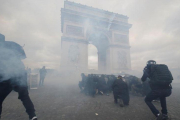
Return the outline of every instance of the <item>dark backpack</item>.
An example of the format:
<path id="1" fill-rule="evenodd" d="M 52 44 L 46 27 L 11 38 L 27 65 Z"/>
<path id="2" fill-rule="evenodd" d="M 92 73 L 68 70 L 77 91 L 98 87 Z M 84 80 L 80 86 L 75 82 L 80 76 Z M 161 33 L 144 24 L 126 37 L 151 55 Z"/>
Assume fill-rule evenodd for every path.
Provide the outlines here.
<path id="1" fill-rule="evenodd" d="M 160 64 L 153 64 L 151 65 L 150 66 L 150 79 L 151 81 L 149 82 L 160 84 L 164 84 L 168 83 L 166 84 L 170 83 L 168 84 L 172 83 L 173 77 L 170 71 L 167 66 L 168 65 Z"/>

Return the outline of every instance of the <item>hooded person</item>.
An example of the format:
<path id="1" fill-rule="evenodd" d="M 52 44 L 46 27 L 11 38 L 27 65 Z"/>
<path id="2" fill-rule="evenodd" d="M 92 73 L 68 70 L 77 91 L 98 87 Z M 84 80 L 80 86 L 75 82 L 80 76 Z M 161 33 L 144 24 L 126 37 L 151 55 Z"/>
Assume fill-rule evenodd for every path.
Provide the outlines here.
<path id="1" fill-rule="evenodd" d="M 0 77 L 0 115 L 1 117 L 2 109 L 2 104 L 4 100 L 11 91 L 13 90 L 17 92 L 18 92 L 19 96 L 18 98 L 21 100 L 29 116 L 30 120 L 37 120 L 37 118 L 35 112 L 34 106 L 29 96 L 27 84 L 27 75 L 24 64 L 23 63 L 21 60 L 26 58 L 25 52 L 24 51 L 22 47 L 18 44 L 14 42 L 9 41 L 5 41 L 5 36 L 1 34 L 0 35 Z"/>
<path id="2" fill-rule="evenodd" d="M 119 98 L 119 103 L 122 108 L 124 105 L 129 105 L 129 91 L 127 83 L 124 82 L 122 78 L 123 77 L 119 75 L 118 77 L 114 82 L 112 86 L 114 97 L 114 101 L 117 105 L 118 101 Z"/>

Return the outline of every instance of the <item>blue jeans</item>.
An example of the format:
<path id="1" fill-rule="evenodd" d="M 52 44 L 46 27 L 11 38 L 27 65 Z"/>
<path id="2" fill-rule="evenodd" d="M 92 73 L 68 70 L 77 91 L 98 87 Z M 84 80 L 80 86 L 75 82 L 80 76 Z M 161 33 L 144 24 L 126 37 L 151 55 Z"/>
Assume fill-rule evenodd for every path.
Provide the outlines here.
<path id="1" fill-rule="evenodd" d="M 164 114 L 167 115 L 167 108 L 166 101 L 166 97 L 170 96 L 172 92 L 171 89 L 161 89 L 157 90 L 151 90 L 151 92 L 146 96 L 145 101 L 148 106 L 154 115 L 157 117 L 157 116 L 159 113 L 159 112 L 156 108 L 152 103 L 152 101 L 158 98 L 160 99 L 160 101 L 162 109 L 161 111 L 163 115 Z"/>

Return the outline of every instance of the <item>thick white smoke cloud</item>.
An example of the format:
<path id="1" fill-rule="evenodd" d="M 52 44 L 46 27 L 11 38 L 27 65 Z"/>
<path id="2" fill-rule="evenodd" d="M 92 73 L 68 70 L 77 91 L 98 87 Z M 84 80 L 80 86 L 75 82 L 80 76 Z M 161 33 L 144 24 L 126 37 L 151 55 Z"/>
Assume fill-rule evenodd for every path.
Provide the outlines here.
<path id="1" fill-rule="evenodd" d="M 21 53 L 20 54 L 18 50 L 17 51 L 11 48 L 15 47 L 13 46 L 13 47 L 9 44 L 13 44 L 14 45 L 13 42 L 5 41 L 7 42 L 3 41 L 5 42 L 0 42 L 0 57 L 1 55 L 0 64 L 0 73 L 1 81 L 10 79 L 11 78 L 17 78 L 25 76 L 25 67 L 22 61 L 21 60 L 21 55 L 20 57 Z"/>
<path id="2" fill-rule="evenodd" d="M 129 16 L 129 23 L 134 24 L 130 30 L 130 43 L 131 47 L 132 69 L 142 71 L 143 68 L 147 60 L 152 59 L 156 60 L 159 63 L 163 63 L 167 64 L 170 68 L 174 68 L 179 67 L 180 55 L 179 50 L 180 52 L 179 44 L 180 46 L 179 33 L 179 22 L 180 0 L 162 0 L 156 1 L 154 0 L 150 1 L 138 0 L 134 1 L 130 0 L 97 0 L 77 0 L 73 0 L 75 2 L 102 9 Z M 23 0 L 6 0 L 4 1 L 0 1 L 0 33 L 5 34 L 8 41 L 14 41 L 20 44 L 25 46 L 24 48 L 27 54 L 27 59 L 24 61 L 26 66 L 33 68 L 39 67 L 40 69 L 44 64 L 48 68 L 60 68 L 61 40 L 61 19 L 60 10 L 64 4 L 64 0 L 55 0 L 51 1 L 47 0 L 39 1 Z"/>

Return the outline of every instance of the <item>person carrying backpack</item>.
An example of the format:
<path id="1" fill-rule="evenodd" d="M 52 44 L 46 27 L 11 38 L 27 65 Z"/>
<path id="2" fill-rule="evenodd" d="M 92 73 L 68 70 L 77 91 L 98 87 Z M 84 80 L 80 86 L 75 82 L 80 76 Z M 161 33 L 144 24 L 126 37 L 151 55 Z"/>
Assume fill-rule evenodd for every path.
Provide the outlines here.
<path id="1" fill-rule="evenodd" d="M 167 66 L 163 64 L 156 64 L 156 61 L 152 60 L 150 60 L 147 62 L 147 66 L 144 69 L 144 73 L 141 79 L 144 83 L 148 77 L 150 80 L 150 82 L 149 82 L 151 89 L 150 93 L 146 96 L 145 101 L 148 106 L 152 112 L 157 118 L 156 120 L 167 120 L 168 118 L 167 112 L 168 114 L 166 102 L 166 97 L 170 96 L 172 92 L 171 90 L 172 88 L 171 84 L 173 79 L 172 75 Z M 162 109 L 161 112 L 163 113 L 160 113 L 152 103 L 153 100 L 159 98 L 160 98 L 160 101 Z"/>

